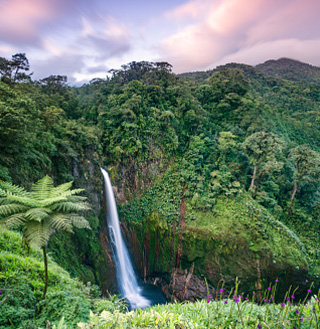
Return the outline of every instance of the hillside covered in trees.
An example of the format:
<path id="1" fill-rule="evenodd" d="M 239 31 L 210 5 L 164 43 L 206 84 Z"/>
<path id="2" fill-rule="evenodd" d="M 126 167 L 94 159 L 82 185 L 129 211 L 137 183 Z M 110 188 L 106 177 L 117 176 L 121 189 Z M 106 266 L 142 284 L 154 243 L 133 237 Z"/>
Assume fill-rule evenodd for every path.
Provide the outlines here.
<path id="1" fill-rule="evenodd" d="M 85 189 L 92 210 L 85 213 L 92 230 L 76 230 L 74 234 L 57 232 L 51 239 L 48 248 L 53 259 L 73 276 L 98 284 L 103 293 L 114 289 L 105 229 L 102 180 L 99 167 L 107 167 L 114 185 L 125 236 L 131 248 L 139 274 L 146 279 L 160 278 L 167 297 L 180 301 L 186 299 L 192 300 L 204 297 L 206 292 L 182 293 L 172 280 L 173 276 L 185 280 L 185 272 L 204 283 L 203 276 L 213 288 L 223 279 L 228 290 L 233 286 L 236 277 L 240 278 L 243 291 L 263 290 L 271 280 L 279 278 L 285 281 L 284 290 L 291 284 L 304 286 L 313 281 L 318 282 L 320 273 L 320 245 L 318 237 L 320 222 L 320 97 L 319 68 L 288 59 L 267 62 L 256 67 L 234 63 L 221 66 L 211 71 L 175 75 L 169 63 L 133 62 L 111 71 L 107 79 L 95 79 L 80 88 L 69 87 L 66 76 L 51 76 L 35 82 L 29 73 L 29 62 L 24 54 L 16 54 L 10 59 L 0 58 L 0 180 L 29 188 L 34 182 L 48 174 L 58 184 L 73 180 L 76 187 Z M 6 279 L 0 275 L 0 286 L 6 286 Z M 5 263 L 0 260 L 0 274 L 4 271 Z"/>

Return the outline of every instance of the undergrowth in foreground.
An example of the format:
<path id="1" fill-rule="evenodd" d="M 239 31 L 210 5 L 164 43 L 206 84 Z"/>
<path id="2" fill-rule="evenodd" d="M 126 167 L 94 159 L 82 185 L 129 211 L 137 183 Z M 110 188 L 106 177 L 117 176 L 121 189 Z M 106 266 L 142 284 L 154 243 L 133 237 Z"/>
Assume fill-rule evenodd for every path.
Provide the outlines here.
<path id="1" fill-rule="evenodd" d="M 202 300 L 195 303 L 172 303 L 150 307 L 146 309 L 140 309 L 125 313 L 120 311 L 119 309 L 112 312 L 105 310 L 100 313 L 90 313 L 90 323 L 79 323 L 78 326 L 82 329 L 89 329 L 93 328 L 97 329 L 112 328 L 126 329 L 137 328 L 156 328 L 185 329 L 189 328 L 242 329 L 281 329 L 316 329 L 320 328 L 320 307 L 319 294 L 313 294 L 312 286 L 306 293 L 306 298 L 302 301 L 296 301 L 295 292 L 289 290 L 282 301 L 278 303 L 275 302 L 275 294 L 278 279 L 275 284 L 269 286 L 264 295 L 260 296 L 261 301 L 257 303 L 258 296 L 254 293 L 250 296 L 238 294 L 237 288 L 226 297 L 222 298 L 224 291 L 223 287 L 215 300 L 212 295 L 208 295 L 207 300 Z M 307 301 L 310 296 L 312 297 Z"/>

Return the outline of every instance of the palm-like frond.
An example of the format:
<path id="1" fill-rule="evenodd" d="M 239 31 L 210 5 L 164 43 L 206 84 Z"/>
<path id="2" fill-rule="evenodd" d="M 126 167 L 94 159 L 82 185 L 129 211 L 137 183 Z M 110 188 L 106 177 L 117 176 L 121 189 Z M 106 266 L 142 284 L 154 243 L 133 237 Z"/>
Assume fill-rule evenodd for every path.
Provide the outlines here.
<path id="1" fill-rule="evenodd" d="M 69 215 L 62 214 L 56 213 L 58 214 L 52 214 L 50 217 L 50 226 L 58 230 L 62 230 L 67 231 L 72 233 L 73 232 L 72 227 L 72 222 L 69 217 Z"/>
<path id="2" fill-rule="evenodd" d="M 36 245 L 39 247 L 45 247 L 54 229 L 72 232 L 73 226 L 80 228 L 91 228 L 86 219 L 78 214 L 80 211 L 89 210 L 89 205 L 85 202 L 86 198 L 78 195 L 84 189 L 77 189 L 71 190 L 72 182 L 62 184 L 53 188 L 53 181 L 48 175 L 41 179 L 32 185 L 32 191 L 28 192 L 21 188 L 10 183 L 0 181 L 0 223 L 4 223 L 9 228 L 13 228 L 24 227 L 23 235 L 25 240 L 28 244 Z"/>
<path id="3" fill-rule="evenodd" d="M 73 182 L 72 181 L 70 182 L 58 185 L 59 186 L 55 187 L 50 191 L 50 195 L 49 196 L 50 198 L 54 198 L 61 195 L 63 193 L 69 191 L 72 186 Z"/>
<path id="4" fill-rule="evenodd" d="M 29 207 L 33 207 L 37 208 L 42 206 L 41 202 L 32 198 L 28 197 L 19 196 L 13 195 L 7 195 L 7 198 L 8 200 L 16 202 Z"/>
<path id="5" fill-rule="evenodd" d="M 48 208 L 32 208 L 25 212 L 25 215 L 26 219 L 33 221 L 36 221 L 40 222 L 46 219 L 50 215 L 52 211 Z"/>
<path id="6" fill-rule="evenodd" d="M 24 212 L 20 213 L 16 213 L 9 216 L 3 220 L 3 221 L 8 229 L 15 229 L 20 227 L 23 226 L 26 221 L 25 214 Z"/>
<path id="7" fill-rule="evenodd" d="M 50 206 L 67 200 L 67 197 L 63 196 L 57 196 L 59 197 L 45 199 L 41 201 L 42 206 L 45 207 L 50 207 Z"/>
<path id="8" fill-rule="evenodd" d="M 73 203 L 85 201 L 88 198 L 86 197 L 73 195 L 71 196 L 70 196 L 66 199 L 70 202 L 74 202 Z"/>
<path id="9" fill-rule="evenodd" d="M 47 207 L 61 201 L 65 201 L 70 198 L 73 197 L 74 194 L 77 194 L 85 190 L 83 189 L 74 189 L 76 190 L 71 190 L 60 193 L 61 194 L 55 197 L 46 198 L 42 200 L 41 201 L 43 205 L 43 206 Z"/>
<path id="10" fill-rule="evenodd" d="M 80 229 L 84 228 L 91 229 L 89 222 L 83 217 L 78 215 L 79 214 L 71 214 L 70 217 L 69 217 L 73 225 L 74 226 Z"/>
<path id="11" fill-rule="evenodd" d="M 34 183 L 31 188 L 33 197 L 37 200 L 41 200 L 49 198 L 51 192 L 53 188 L 53 182 L 52 178 L 47 175 L 46 176 Z"/>
<path id="12" fill-rule="evenodd" d="M 7 203 L 9 204 L 4 204 L 0 205 L 0 218 L 3 217 L 7 217 L 15 213 L 21 213 L 26 211 L 30 208 L 29 207 L 18 203 Z"/>
<path id="13" fill-rule="evenodd" d="M 60 211 L 66 213 L 74 212 L 78 212 L 90 209 L 88 203 L 84 202 L 80 202 L 76 203 L 68 201 L 64 201 L 66 202 L 60 202 L 52 206 L 51 209 L 55 211 Z"/>
<path id="14" fill-rule="evenodd" d="M 40 222 L 36 221 L 29 221 L 23 232 L 23 236 L 27 244 L 30 245 L 37 247 L 45 247 L 47 244 L 50 238 L 51 234 L 53 234 L 53 230 L 51 226 L 49 221 L 44 221 Z"/>
<path id="15" fill-rule="evenodd" d="M 30 196 L 30 193 L 28 192 L 22 187 L 12 184 L 8 182 L 2 181 L 0 179 L 0 196 L 4 197 L 8 195 L 8 194 L 22 196 L 26 196 L 24 197 Z"/>

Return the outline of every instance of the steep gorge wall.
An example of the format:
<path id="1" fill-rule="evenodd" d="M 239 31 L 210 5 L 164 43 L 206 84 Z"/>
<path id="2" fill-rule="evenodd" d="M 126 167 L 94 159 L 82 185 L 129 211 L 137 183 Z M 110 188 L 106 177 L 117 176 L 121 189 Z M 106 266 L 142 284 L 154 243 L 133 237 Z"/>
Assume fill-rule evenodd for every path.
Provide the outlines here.
<path id="1" fill-rule="evenodd" d="M 291 285 L 300 287 L 302 296 L 312 280 L 307 263 L 303 257 L 298 256 L 294 259 L 289 259 L 292 255 L 287 255 L 288 259 L 283 258 L 276 261 L 273 254 L 268 249 L 255 251 L 246 240 L 241 237 L 231 236 L 227 238 L 222 238 L 204 230 L 196 229 L 186 226 L 181 235 L 180 265 L 176 267 L 179 241 L 179 226 L 175 231 L 160 221 L 158 215 L 154 213 L 142 222 L 127 222 L 124 232 L 134 259 L 139 275 L 147 281 L 161 283 L 163 290 L 168 298 L 180 301 L 185 299 L 194 300 L 198 298 L 204 298 L 207 294 L 206 279 L 210 287 L 210 292 L 214 292 L 214 287 L 220 286 L 223 280 L 227 291 L 234 287 L 236 278 L 240 280 L 240 290 L 247 293 L 261 292 L 272 282 L 278 278 L 282 284 L 278 290 L 280 294 L 284 294 Z"/>

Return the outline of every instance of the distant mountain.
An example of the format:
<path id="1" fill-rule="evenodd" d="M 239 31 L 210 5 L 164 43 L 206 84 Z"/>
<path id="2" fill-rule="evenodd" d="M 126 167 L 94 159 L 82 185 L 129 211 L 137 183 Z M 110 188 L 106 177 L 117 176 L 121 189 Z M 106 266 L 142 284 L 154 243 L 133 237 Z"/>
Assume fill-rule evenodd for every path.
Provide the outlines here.
<path id="1" fill-rule="evenodd" d="M 287 58 L 282 58 L 277 60 L 269 60 L 262 64 L 257 65 L 256 68 L 263 73 L 269 76 L 290 80 L 304 82 L 311 82 L 320 83 L 320 68 L 318 67 L 295 60 Z"/>
<path id="2" fill-rule="evenodd" d="M 210 77 L 213 73 L 221 70 L 224 68 L 237 68 L 241 69 L 246 76 L 253 76 L 257 77 L 258 71 L 262 73 L 267 76 L 295 81 L 313 83 L 320 83 L 320 67 L 312 66 L 312 65 L 295 60 L 287 58 L 281 58 L 277 60 L 269 60 L 265 62 L 254 67 L 249 65 L 233 63 L 226 64 L 218 67 L 214 69 L 206 71 L 202 71 L 190 72 L 179 74 L 185 78 L 189 78 L 198 82 L 201 82 Z"/>

